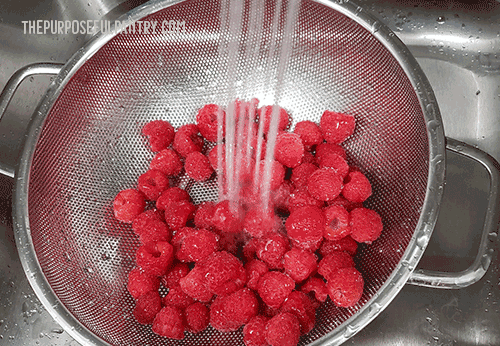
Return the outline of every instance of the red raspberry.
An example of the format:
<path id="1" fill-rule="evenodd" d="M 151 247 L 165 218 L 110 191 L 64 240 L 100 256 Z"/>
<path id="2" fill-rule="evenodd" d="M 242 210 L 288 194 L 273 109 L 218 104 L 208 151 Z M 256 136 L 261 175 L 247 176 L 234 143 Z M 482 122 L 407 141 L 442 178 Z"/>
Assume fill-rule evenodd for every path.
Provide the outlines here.
<path id="1" fill-rule="evenodd" d="M 182 157 L 186 157 L 189 153 L 194 152 L 199 152 L 202 150 L 204 142 L 202 137 L 199 135 L 199 131 L 198 127 L 194 124 L 188 124 L 180 127 L 176 133 L 174 139 L 173 143 L 173 147 Z"/>
<path id="2" fill-rule="evenodd" d="M 300 330 L 300 324 L 297 318 L 294 314 L 287 312 L 281 312 L 268 321 L 266 328 L 266 339 L 267 343 L 271 346 L 295 346 L 298 344 L 301 333 Z"/>
<path id="3" fill-rule="evenodd" d="M 314 251 L 318 249 L 323 238 L 324 221 L 324 217 L 322 212 L 319 208 L 311 206 L 306 206 L 293 211 L 288 218 L 285 224 L 288 236 L 297 247 L 307 250 Z"/>
<path id="4" fill-rule="evenodd" d="M 252 158 L 255 160 L 260 160 L 258 161 L 265 159 L 267 147 L 267 140 L 264 138 L 262 138 L 261 145 L 260 155 L 258 155 L 259 153 L 257 152 L 258 148 L 258 142 L 259 138 L 257 133 L 255 133 L 252 137 L 250 145 L 252 152 Z M 257 131 L 258 129 L 258 124 L 256 124 L 257 126 Z"/>
<path id="5" fill-rule="evenodd" d="M 373 210 L 368 209 L 364 208 L 355 208 L 350 213 L 350 217 L 351 237 L 359 243 L 367 243 L 369 244 L 374 241 L 379 237 L 382 232 L 383 228 L 382 220 L 378 213 Z"/>
<path id="6" fill-rule="evenodd" d="M 317 166 L 311 163 L 302 163 L 302 164 L 293 169 L 291 178 L 290 179 L 293 183 L 296 188 L 299 188 L 303 186 L 307 185 L 308 180 L 309 178 L 318 168 Z"/>
<path id="7" fill-rule="evenodd" d="M 161 303 L 161 299 L 158 292 L 151 291 L 138 298 L 134 309 L 133 314 L 136 320 L 141 324 L 152 324 L 155 318 L 156 314 L 160 311 L 162 307 Z"/>
<path id="8" fill-rule="evenodd" d="M 213 104 L 207 104 L 199 110 L 196 116 L 199 131 L 203 137 L 209 141 L 213 142 L 217 142 L 217 138 L 218 122 L 219 112 L 222 116 L 222 137 L 224 137 L 225 121 L 225 117 L 226 115 L 223 109 L 217 105 Z"/>
<path id="9" fill-rule="evenodd" d="M 176 287 L 170 289 L 165 297 L 163 297 L 162 302 L 164 306 L 171 305 L 169 306 L 174 306 L 182 310 L 186 309 L 190 305 L 194 303 L 194 299 L 190 296 L 185 293 L 180 287 Z"/>
<path id="10" fill-rule="evenodd" d="M 225 251 L 236 255 L 237 254 L 239 250 L 238 246 L 239 246 L 240 237 L 240 233 L 230 233 L 222 232 L 219 234 L 219 248 L 221 251 Z"/>
<path id="11" fill-rule="evenodd" d="M 288 209 L 289 198 L 295 189 L 294 185 L 289 181 L 285 179 L 278 189 L 274 190 L 271 194 L 271 200 L 276 209 L 283 211 L 287 211 Z"/>
<path id="12" fill-rule="evenodd" d="M 356 255 L 358 244 L 351 236 L 347 236 L 337 241 L 333 241 L 325 240 L 320 247 L 319 252 L 323 257 L 335 251 L 344 251 L 348 253 L 352 256 Z"/>
<path id="13" fill-rule="evenodd" d="M 214 171 L 211 166 L 209 161 L 207 157 L 200 152 L 192 152 L 187 155 L 185 162 L 185 169 L 188 176 L 196 181 L 201 182 L 208 180 L 211 176 Z"/>
<path id="14" fill-rule="evenodd" d="M 345 159 L 337 154 L 333 153 L 329 153 L 322 156 L 319 167 L 324 168 L 330 169 L 332 170 L 343 178 L 346 177 L 349 172 L 349 166 Z"/>
<path id="15" fill-rule="evenodd" d="M 188 332 L 194 333 L 198 333 L 204 330 L 208 327 L 209 323 L 209 309 L 203 304 L 199 302 L 195 302 L 187 307 L 184 312 L 186 323 L 186 328 Z"/>
<path id="16" fill-rule="evenodd" d="M 266 212 L 262 210 L 252 209 L 246 213 L 243 222 L 243 230 L 247 232 L 250 236 L 260 238 L 266 235 L 271 233 L 275 233 L 279 228 L 281 221 L 276 216 L 272 210 Z"/>
<path id="17" fill-rule="evenodd" d="M 198 205 L 197 209 L 194 216 L 194 222 L 196 227 L 209 229 L 213 227 L 212 219 L 215 209 L 215 202 L 203 202 Z"/>
<path id="18" fill-rule="evenodd" d="M 149 137 L 149 143 L 152 151 L 157 152 L 167 148 L 172 142 L 174 138 L 175 133 L 175 129 L 169 122 L 162 120 L 155 120 L 148 123 L 143 127 L 142 132 L 144 135 Z"/>
<path id="19" fill-rule="evenodd" d="M 315 207 L 320 208 L 324 205 L 324 202 L 320 201 L 312 196 L 308 191 L 307 186 L 303 186 L 305 187 L 298 188 L 291 194 L 288 200 L 288 208 L 291 213 L 300 208 L 307 206 L 311 206 Z"/>
<path id="20" fill-rule="evenodd" d="M 244 288 L 224 297 L 218 297 L 212 305 L 210 312 L 210 324 L 216 329 L 222 332 L 227 332 L 234 331 L 249 321 L 253 317 L 257 315 L 259 306 L 258 301 L 253 292 L 249 288 Z"/>
<path id="21" fill-rule="evenodd" d="M 295 288 L 295 284 L 294 280 L 287 275 L 283 273 L 276 271 L 269 271 L 268 273 L 264 274 L 259 282 L 258 287 L 258 291 L 259 295 L 266 305 L 272 308 L 278 308 L 282 305 L 285 300 L 294 289 Z"/>
<path id="22" fill-rule="evenodd" d="M 173 306 L 164 306 L 158 313 L 155 318 L 153 323 L 152 330 L 155 334 L 166 337 L 174 339 L 180 340 L 184 338 L 184 330 L 185 330 L 182 311 L 177 308 Z"/>
<path id="23" fill-rule="evenodd" d="M 304 293 L 300 291 L 292 291 L 279 310 L 282 312 L 288 312 L 294 314 L 298 318 L 300 325 L 300 329 L 302 334 L 306 334 L 310 332 L 314 327 L 315 323 L 315 316 L 316 312 L 313 303 L 309 297 Z"/>
<path id="24" fill-rule="evenodd" d="M 137 299 L 141 296 L 149 292 L 158 292 L 160 285 L 160 280 L 154 275 L 148 272 L 145 272 L 138 268 L 134 268 L 129 272 L 128 278 L 127 289 L 134 299 Z"/>
<path id="25" fill-rule="evenodd" d="M 187 201 L 183 200 L 184 201 L 173 202 L 165 211 L 165 219 L 169 227 L 173 230 L 177 230 L 180 228 L 185 226 L 188 220 L 192 218 L 196 209 L 196 207 L 191 203 Z"/>
<path id="26" fill-rule="evenodd" d="M 176 176 L 180 174 L 183 168 L 183 164 L 178 154 L 174 150 L 170 149 L 164 149 L 157 153 L 152 160 L 150 164 L 150 169 L 158 170 L 167 176 Z"/>
<path id="27" fill-rule="evenodd" d="M 208 158 L 211 166 L 216 172 L 218 169 L 218 148 L 221 147 L 222 149 L 221 155 L 222 161 L 222 167 L 223 173 L 225 170 L 225 165 L 226 167 L 225 160 L 225 144 L 218 144 L 212 148 L 208 154 Z"/>
<path id="28" fill-rule="evenodd" d="M 289 241 L 284 235 L 276 233 L 269 236 L 263 239 L 258 245 L 256 254 L 258 258 L 265 262 L 270 268 L 275 269 L 279 269 L 283 268 L 283 257 L 286 252 L 290 249 Z"/>
<path id="29" fill-rule="evenodd" d="M 238 216 L 233 214 L 230 207 L 230 201 L 226 200 L 216 204 L 213 215 L 212 222 L 216 229 L 223 232 L 234 233 L 240 232 L 242 226 L 240 220 Z"/>
<path id="30" fill-rule="evenodd" d="M 335 205 L 344 207 L 348 212 L 356 208 L 363 207 L 363 203 L 355 203 L 348 200 L 344 197 L 341 195 L 331 201 L 328 201 L 327 204 L 329 206 Z"/>
<path id="31" fill-rule="evenodd" d="M 301 121 L 296 124 L 293 132 L 299 135 L 303 142 L 304 146 L 307 151 L 311 151 L 315 146 L 321 144 L 323 141 L 323 136 L 321 130 L 317 124 L 311 121 Z"/>
<path id="32" fill-rule="evenodd" d="M 311 152 L 307 151 L 305 151 L 304 154 L 302 161 L 302 163 L 314 163 L 316 162 L 316 158 L 315 157 Z"/>
<path id="33" fill-rule="evenodd" d="M 256 253 L 259 246 L 262 241 L 262 239 L 258 238 L 251 238 L 243 247 L 243 254 L 244 258 L 248 261 L 255 259 Z"/>
<path id="34" fill-rule="evenodd" d="M 325 218 L 325 226 L 323 234 L 325 239 L 330 240 L 339 240 L 350 234 L 351 230 L 349 224 L 349 212 L 341 206 L 333 205 L 323 209 L 323 213 Z"/>
<path id="35" fill-rule="evenodd" d="M 282 164 L 287 167 L 294 168 L 301 164 L 304 153 L 304 146 L 301 139 L 299 135 L 294 133 L 283 132 L 277 136 L 275 147 L 275 159 Z"/>
<path id="36" fill-rule="evenodd" d="M 138 177 L 138 190 L 144 194 L 148 200 L 156 201 L 162 192 L 169 187 L 169 182 L 168 178 L 164 174 L 157 170 L 148 170 L 147 172 Z"/>
<path id="37" fill-rule="evenodd" d="M 309 251 L 296 248 L 294 248 L 284 254 L 283 263 L 285 269 L 285 273 L 289 275 L 296 282 L 301 282 L 305 280 L 312 274 L 317 270 L 317 259 L 316 255 Z"/>
<path id="38" fill-rule="evenodd" d="M 343 184 L 342 178 L 340 175 L 329 169 L 322 168 L 315 171 L 310 177 L 307 184 L 308 191 L 312 196 L 321 201 L 327 201 L 335 199 L 341 193 Z"/>
<path id="39" fill-rule="evenodd" d="M 248 262 L 245 266 L 247 281 L 247 287 L 253 290 L 257 291 L 260 278 L 269 271 L 269 269 L 266 263 L 257 259 L 253 259 Z"/>
<path id="40" fill-rule="evenodd" d="M 115 198 L 113 204 L 114 216 L 120 221 L 128 223 L 132 223 L 134 219 L 138 216 L 144 211 L 146 204 L 144 196 L 142 193 L 134 189 L 127 189 L 119 192 Z"/>
<path id="41" fill-rule="evenodd" d="M 156 203 L 156 207 L 160 210 L 165 210 L 169 207 L 176 202 L 181 201 L 189 201 L 190 199 L 189 194 L 184 190 L 178 187 L 172 187 L 162 192 Z"/>
<path id="42" fill-rule="evenodd" d="M 265 338 L 266 329 L 266 325 L 269 319 L 269 318 L 261 315 L 257 315 L 252 318 L 243 328 L 243 339 L 245 346 L 267 346 L 268 344 Z"/>
<path id="43" fill-rule="evenodd" d="M 179 280 L 184 277 L 189 273 L 189 268 L 187 264 L 185 263 L 177 263 L 168 273 L 161 278 L 161 281 L 164 287 L 169 289 L 174 288 L 180 287 L 179 284 Z"/>
<path id="44" fill-rule="evenodd" d="M 344 183 L 344 187 L 342 191 L 342 195 L 348 200 L 352 202 L 358 203 L 363 202 L 372 195 L 372 189 L 369 181 L 364 174 L 358 171 L 351 171 L 347 176 Z"/>
<path id="45" fill-rule="evenodd" d="M 206 272 L 205 267 L 199 262 L 188 274 L 179 280 L 179 285 L 184 293 L 185 293 L 193 298 L 202 302 L 208 302 L 212 299 L 213 295 L 208 288 L 207 281 L 205 276 Z"/>
<path id="46" fill-rule="evenodd" d="M 316 153 L 315 157 L 316 159 L 316 163 L 320 163 L 322 158 L 327 154 L 333 153 L 338 155 L 345 159 L 347 159 L 347 155 L 345 149 L 339 145 L 338 144 L 328 143 L 320 143 L 316 148 Z"/>
<path id="47" fill-rule="evenodd" d="M 355 265 L 354 261 L 348 253 L 344 252 L 337 251 L 329 254 L 324 257 L 319 263 L 318 269 L 318 273 L 324 277 L 328 281 L 333 273 L 338 269 L 343 268 L 354 267 Z"/>
<path id="48" fill-rule="evenodd" d="M 301 292 L 302 291 L 306 293 L 314 292 L 315 296 L 315 297 L 319 302 L 323 303 L 327 300 L 328 293 L 325 282 L 321 278 L 315 277 L 310 277 L 301 288 Z"/>
<path id="49" fill-rule="evenodd" d="M 351 307 L 357 304 L 363 293 L 364 281 L 360 272 L 353 267 L 341 268 L 334 272 L 332 274 L 327 282 L 328 293 L 332 301 L 339 307 Z"/>
<path id="50" fill-rule="evenodd" d="M 197 262 L 207 257 L 218 250 L 218 236 L 214 233 L 205 229 L 196 230 L 188 227 L 182 229 L 188 232 L 179 233 L 174 236 L 173 242 L 177 241 L 176 237 L 183 236 L 178 247 L 176 247 L 176 257 L 182 262 Z"/>
<path id="51" fill-rule="evenodd" d="M 282 183 L 283 183 L 285 176 L 286 171 L 284 166 L 276 160 L 273 160 L 271 168 L 271 174 L 270 189 L 273 191 L 279 188 Z M 261 160 L 259 169 L 260 179 L 261 184 L 263 183 L 265 175 L 265 160 Z"/>
<path id="52" fill-rule="evenodd" d="M 271 122 L 273 110 L 273 106 L 263 106 L 258 111 L 258 115 L 259 119 L 263 122 L 263 130 L 264 134 L 268 134 Z M 290 117 L 286 110 L 278 106 L 274 106 L 278 108 L 278 114 L 279 118 L 278 123 L 278 131 L 283 131 L 287 128 L 290 121 Z"/>
<path id="53" fill-rule="evenodd" d="M 167 241 L 167 242 L 171 240 L 171 232 L 167 225 L 163 222 L 158 220 L 150 220 L 147 225 L 146 225 L 137 232 L 136 232 L 139 236 L 141 244 L 145 244 L 149 242 Z"/>
<path id="54" fill-rule="evenodd" d="M 246 274 L 243 265 L 238 258 L 227 252 L 221 251 L 212 254 L 202 262 L 205 270 L 205 276 L 208 289 L 213 293 L 219 295 L 228 295 L 243 287 L 246 282 Z"/>
<path id="55" fill-rule="evenodd" d="M 350 115 L 339 113 L 331 111 L 325 111 L 321 117 L 320 124 L 321 130 L 325 139 L 328 143 L 332 143 L 337 144 L 342 142 L 354 133 L 355 123 L 355 118 Z"/>
<path id="56" fill-rule="evenodd" d="M 166 242 L 157 242 L 157 244 L 151 243 L 146 244 L 139 247 L 136 253 L 136 262 L 139 267 L 145 271 L 157 276 L 161 276 L 165 274 L 168 270 L 172 263 L 174 258 L 174 251 L 173 247 L 170 243 Z"/>

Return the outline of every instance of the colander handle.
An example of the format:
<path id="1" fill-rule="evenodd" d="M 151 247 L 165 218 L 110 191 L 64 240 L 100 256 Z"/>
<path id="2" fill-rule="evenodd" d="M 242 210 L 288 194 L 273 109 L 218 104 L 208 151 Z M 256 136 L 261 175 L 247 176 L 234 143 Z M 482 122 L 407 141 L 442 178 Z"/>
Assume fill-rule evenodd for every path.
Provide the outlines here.
<path id="1" fill-rule="evenodd" d="M 436 288 L 449 289 L 455 289 L 464 288 L 473 284 L 481 279 L 488 269 L 492 259 L 495 244 L 498 234 L 498 228 L 500 217 L 500 195 L 499 191 L 500 185 L 500 165 L 496 160 L 484 152 L 465 143 L 447 137 L 447 150 L 450 150 L 482 164 L 489 174 L 490 180 L 490 189 L 488 197 L 488 206 L 483 227 L 479 249 L 475 259 L 471 266 L 465 270 L 458 272 L 444 272 L 419 269 L 414 271 L 407 282 L 414 285 Z"/>
<path id="2" fill-rule="evenodd" d="M 0 95 L 0 121 L 1 121 L 10 102 L 15 92 L 21 83 L 28 77 L 35 75 L 49 74 L 54 75 L 59 73 L 63 65 L 54 63 L 36 63 L 25 66 L 16 71 L 8 81 Z M 0 162 L 0 174 L 2 174 L 14 178 L 15 173 L 15 169 L 6 164 Z"/>

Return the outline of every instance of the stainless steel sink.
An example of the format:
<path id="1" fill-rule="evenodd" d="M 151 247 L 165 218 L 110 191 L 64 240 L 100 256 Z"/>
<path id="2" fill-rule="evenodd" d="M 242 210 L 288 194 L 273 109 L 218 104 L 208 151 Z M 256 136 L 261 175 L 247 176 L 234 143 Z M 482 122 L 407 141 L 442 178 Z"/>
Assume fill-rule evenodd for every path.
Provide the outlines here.
<path id="1" fill-rule="evenodd" d="M 440 107 L 446 135 L 481 150 L 500 162 L 500 2 L 484 1 L 471 5 L 463 1 L 393 1 L 355 0 L 364 10 L 371 13 L 389 26 L 414 54 L 431 83 Z M 480 281 L 466 288 L 449 290 L 406 285 L 390 306 L 370 324 L 346 343 L 356 345 L 500 345 L 500 261 L 495 250 L 489 269 Z M 22 20 L 91 20 L 105 18 L 110 20 L 145 1 L 97 0 L 73 1 L 69 0 L 17 1 L 8 0 L 0 6 L 0 90 L 17 69 L 34 62 L 66 62 L 90 37 L 83 35 L 25 35 Z M 488 194 L 492 186 L 488 169 L 484 164 L 465 155 L 458 144 L 448 152 L 447 183 L 443 205 L 436 230 L 418 268 L 454 272 L 464 270 L 473 263 L 480 245 L 485 216 L 488 212 Z M 76 346 L 76 342 L 54 322 L 35 296 L 24 275 L 16 250 L 11 218 L 12 179 L 0 175 L 0 345 L 55 345 Z M 21 85 L 0 124 L 0 162 L 15 167 L 26 128 L 32 113 L 51 79 L 48 75 L 28 79 Z M 496 235 L 490 235 L 490 246 L 498 250 Z M 499 220 L 493 220 L 496 231 Z"/>

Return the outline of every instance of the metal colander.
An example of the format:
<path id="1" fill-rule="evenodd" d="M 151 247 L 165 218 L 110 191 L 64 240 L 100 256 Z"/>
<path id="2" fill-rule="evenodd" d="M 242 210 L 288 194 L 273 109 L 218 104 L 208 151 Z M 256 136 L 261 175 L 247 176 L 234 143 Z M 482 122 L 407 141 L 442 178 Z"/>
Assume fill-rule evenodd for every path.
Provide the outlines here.
<path id="1" fill-rule="evenodd" d="M 211 328 L 199 334 L 188 334 L 181 342 L 153 335 L 150 327 L 137 324 L 132 315 L 134 300 L 126 290 L 127 274 L 134 266 L 136 249 L 140 245 L 130 226 L 119 222 L 113 217 L 112 202 L 119 190 L 135 187 L 138 176 L 146 171 L 153 156 L 140 132 L 144 124 L 153 119 L 166 119 L 176 127 L 194 122 L 197 109 L 208 103 L 220 103 L 226 100 L 228 90 L 224 72 L 229 60 L 218 53 L 221 34 L 218 1 L 190 0 L 186 1 L 154 1 L 129 12 L 128 19 L 161 22 L 173 20 L 185 22 L 185 32 L 157 32 L 153 34 L 123 34 L 101 33 L 71 59 L 56 79 L 33 119 L 17 173 L 15 208 L 15 221 L 21 258 L 31 284 L 50 313 L 71 335 L 83 344 L 140 345 L 242 345 L 242 332 L 220 333 Z M 351 3 L 303 0 L 300 4 L 295 28 L 292 34 L 292 49 L 284 78 L 280 103 L 293 117 L 292 130 L 297 121 L 308 120 L 318 122 L 324 110 L 341 111 L 356 116 L 357 126 L 355 134 L 345 142 L 349 163 L 362 169 L 372 183 L 374 193 L 366 205 L 380 213 L 384 224 L 383 236 L 369 246 L 361 245 L 355 261 L 365 280 L 365 290 L 359 303 L 350 309 L 338 308 L 329 301 L 319 309 L 315 328 L 301 339 L 300 344 L 341 343 L 373 319 L 393 298 L 405 283 L 425 248 L 437 216 L 443 173 L 444 142 L 439 113 L 427 81 L 413 58 L 391 32 Z M 258 53 L 249 60 L 245 50 L 236 71 L 235 95 L 241 99 L 260 98 L 261 105 L 272 104 L 266 81 L 270 70 L 265 69 L 272 33 L 265 19 Z M 187 188 L 196 202 L 217 199 L 217 182 L 194 183 L 183 175 L 175 182 Z M 274 9 L 273 3 L 266 3 L 262 15 L 267 19 Z M 245 38 L 251 40 L 253 33 L 247 32 Z"/>

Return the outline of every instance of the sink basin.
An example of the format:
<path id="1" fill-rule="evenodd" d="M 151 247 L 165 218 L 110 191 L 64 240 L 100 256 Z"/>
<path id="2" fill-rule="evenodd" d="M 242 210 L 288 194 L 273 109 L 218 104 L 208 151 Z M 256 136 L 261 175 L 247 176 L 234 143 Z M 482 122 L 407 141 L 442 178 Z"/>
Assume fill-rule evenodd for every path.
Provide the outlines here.
<path id="1" fill-rule="evenodd" d="M 392 1 L 356 0 L 357 4 L 389 26 L 414 54 L 433 87 L 441 111 L 446 135 L 483 151 L 500 162 L 500 35 L 500 2 L 484 1 L 472 7 L 463 1 Z M 370 324 L 346 343 L 356 345 L 500 345 L 500 319 L 499 306 L 500 261 L 495 251 L 488 271 L 479 282 L 459 290 L 446 290 L 406 285 L 392 303 Z M 488 193 L 492 187 L 488 167 L 464 155 L 458 150 L 450 150 L 448 154 L 447 181 L 442 208 L 438 223 L 419 268 L 439 271 L 458 272 L 467 268 L 474 262 L 481 242 L 481 235 L 488 210 Z M 112 19 L 145 1 L 93 0 L 76 2 L 67 0 L 44 0 L 39 2 L 30 0 L 6 3 L 0 11 L 0 90 L 17 69 L 34 62 L 65 62 L 90 38 L 85 35 L 24 35 L 22 21 L 44 19 L 65 20 Z M 12 228 L 10 201 L 13 180 L 0 175 L 0 292 L 0 345 L 55 345 L 76 346 L 76 342 L 57 325 L 39 303 L 25 278 L 17 255 Z M 12 166 L 16 164 L 26 127 L 38 101 L 45 91 L 50 80 L 49 76 L 40 76 L 23 81 L 0 124 L 0 162 Z M 491 236 L 492 245 L 498 250 L 496 238 Z"/>

